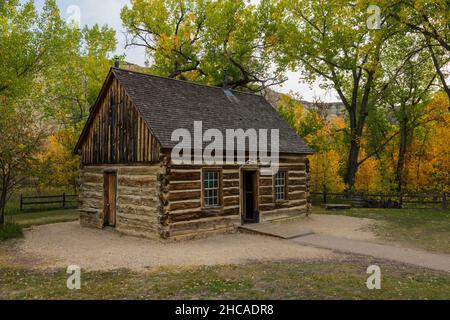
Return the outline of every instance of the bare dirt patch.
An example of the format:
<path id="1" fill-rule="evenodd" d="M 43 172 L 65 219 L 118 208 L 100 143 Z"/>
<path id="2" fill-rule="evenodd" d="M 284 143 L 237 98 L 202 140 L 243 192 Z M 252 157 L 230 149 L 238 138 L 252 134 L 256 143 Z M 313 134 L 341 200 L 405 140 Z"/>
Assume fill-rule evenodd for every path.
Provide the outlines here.
<path id="1" fill-rule="evenodd" d="M 345 216 L 326 214 L 328 215 L 312 215 L 308 217 L 302 217 L 290 222 L 289 228 L 294 228 L 297 226 L 311 231 L 318 234 L 322 234 L 354 240 L 379 240 L 373 231 L 374 227 L 381 222 L 372 219 L 362 218 L 356 218 Z"/>
<path id="2" fill-rule="evenodd" d="M 98 230 L 81 228 L 77 222 L 71 222 L 35 227 L 25 232 L 25 239 L 9 241 L 1 245 L 9 247 L 14 253 L 14 258 L 9 257 L 7 262 L 17 265 L 33 268 L 53 268 L 66 267 L 73 264 L 87 270 L 109 270 L 125 268 L 133 270 L 142 270 L 165 266 L 203 266 L 237 264 L 243 264 L 253 261 L 275 261 L 294 259 L 302 260 L 321 259 L 325 260 L 335 258 L 336 254 L 328 250 L 314 248 L 303 246 L 287 241 L 274 238 L 249 234 L 230 234 L 183 242 L 167 243 L 131 237 L 121 236 L 113 230 Z"/>

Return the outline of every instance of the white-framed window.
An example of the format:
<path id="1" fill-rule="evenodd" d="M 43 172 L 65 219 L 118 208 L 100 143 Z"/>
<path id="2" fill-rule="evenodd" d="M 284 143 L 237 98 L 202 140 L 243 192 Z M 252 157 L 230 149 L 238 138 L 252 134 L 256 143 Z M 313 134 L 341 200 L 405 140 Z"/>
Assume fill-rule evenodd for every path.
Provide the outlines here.
<path id="1" fill-rule="evenodd" d="M 286 172 L 284 171 L 280 171 L 276 174 L 275 179 L 275 200 L 278 201 L 283 201 L 287 199 L 286 194 Z"/>
<path id="2" fill-rule="evenodd" d="M 220 206 L 220 171 L 203 171 L 203 188 L 204 196 L 203 194 L 204 207 L 216 207 Z"/>

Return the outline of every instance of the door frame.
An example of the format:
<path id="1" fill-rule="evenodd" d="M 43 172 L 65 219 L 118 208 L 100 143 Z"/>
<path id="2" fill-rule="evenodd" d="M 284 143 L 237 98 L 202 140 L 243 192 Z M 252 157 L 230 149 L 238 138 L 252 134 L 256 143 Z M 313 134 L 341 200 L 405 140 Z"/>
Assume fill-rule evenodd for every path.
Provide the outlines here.
<path id="1" fill-rule="evenodd" d="M 117 195 L 118 187 L 118 182 L 117 171 L 115 170 L 108 170 L 103 172 L 103 187 L 104 191 L 103 202 L 103 227 L 110 227 L 115 228 L 117 223 L 117 201 L 118 193 Z M 114 191 L 114 224 L 110 224 L 108 215 L 107 214 L 107 199 L 109 196 L 109 179 L 107 185 L 106 182 L 108 177 L 108 180 L 110 176 L 114 176 L 115 180 Z M 108 190 L 107 188 L 108 185 Z"/>
<path id="2" fill-rule="evenodd" d="M 253 172 L 254 176 L 253 189 L 254 213 L 256 214 L 259 213 L 259 185 L 260 173 L 259 168 L 255 167 L 244 167 L 240 169 L 240 183 L 239 187 L 240 191 L 240 207 L 241 221 L 241 225 L 251 223 L 246 220 L 246 210 L 245 189 L 245 173 Z M 259 223 L 260 219 L 260 216 L 258 216 L 254 223 Z"/>

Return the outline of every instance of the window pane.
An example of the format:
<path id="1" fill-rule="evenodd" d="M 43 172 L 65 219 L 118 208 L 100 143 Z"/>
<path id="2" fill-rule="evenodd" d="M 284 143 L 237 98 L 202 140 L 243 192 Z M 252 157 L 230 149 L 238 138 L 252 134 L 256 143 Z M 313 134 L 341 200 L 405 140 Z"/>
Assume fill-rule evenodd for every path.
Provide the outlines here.
<path id="1" fill-rule="evenodd" d="M 219 172 L 215 171 L 209 171 L 211 172 L 204 171 L 203 174 L 204 197 L 204 206 L 216 206 L 220 205 L 219 198 L 219 191 L 220 183 L 219 179 L 220 177 Z"/>
<path id="2" fill-rule="evenodd" d="M 286 199 L 286 195 L 285 197 L 286 191 L 286 173 L 284 172 L 278 172 L 276 176 L 275 177 L 275 187 L 276 197 L 275 197 L 277 201 L 281 201 Z"/>

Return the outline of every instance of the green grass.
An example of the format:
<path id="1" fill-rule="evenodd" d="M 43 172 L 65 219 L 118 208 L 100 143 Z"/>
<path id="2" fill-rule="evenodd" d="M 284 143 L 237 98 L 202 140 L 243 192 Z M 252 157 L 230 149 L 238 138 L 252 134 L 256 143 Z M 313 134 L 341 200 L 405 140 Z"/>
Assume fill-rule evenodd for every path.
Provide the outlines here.
<path id="1" fill-rule="evenodd" d="M 35 188 L 23 188 L 14 193 L 9 200 L 6 205 L 5 211 L 9 215 L 21 214 L 20 207 L 20 196 L 22 193 L 24 197 L 43 196 L 61 195 L 65 192 L 66 194 L 71 195 L 75 193 L 73 190 L 68 190 L 59 188 L 44 190 L 38 190 Z M 58 204 L 44 204 L 42 205 L 38 205 L 26 206 L 25 209 L 29 208 L 29 211 L 47 211 L 60 208 Z M 74 200 L 71 197 L 70 200 Z"/>
<path id="2" fill-rule="evenodd" d="M 76 209 L 72 209 L 68 210 L 67 209 L 63 210 L 54 210 L 39 212 L 19 213 L 21 214 L 7 215 L 6 217 L 8 222 L 15 223 L 20 225 L 24 228 L 27 228 L 33 226 L 49 224 L 57 223 L 74 221 L 78 219 L 79 215 L 78 211 Z"/>
<path id="3" fill-rule="evenodd" d="M 375 226 L 373 231 L 381 238 L 403 244 L 417 247 L 432 251 L 450 254 L 450 210 L 428 209 L 357 209 L 345 210 L 327 211 L 315 206 L 313 212 L 319 214 L 324 214 L 343 215 L 360 218 L 368 218 L 383 222 Z"/>
<path id="4" fill-rule="evenodd" d="M 386 262 L 375 262 L 365 258 L 354 258 L 349 261 L 314 262 L 308 263 L 295 261 L 279 263 L 253 263 L 245 265 L 216 266 L 178 269 L 166 268 L 150 272 L 134 272 L 127 270 L 104 272 L 81 272 L 81 290 L 71 291 L 66 288 L 67 275 L 65 270 L 41 271 L 0 267 L 0 299 L 450 299 L 450 275 Z M 378 263 L 382 270 L 382 290 L 368 290 L 366 286 L 367 277 L 366 270 L 369 264 Z"/>
<path id="5" fill-rule="evenodd" d="M 23 237 L 23 226 L 20 225 L 15 223 L 7 223 L 4 227 L 0 226 L 0 241 L 5 240 L 16 238 L 20 238 Z"/>

